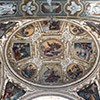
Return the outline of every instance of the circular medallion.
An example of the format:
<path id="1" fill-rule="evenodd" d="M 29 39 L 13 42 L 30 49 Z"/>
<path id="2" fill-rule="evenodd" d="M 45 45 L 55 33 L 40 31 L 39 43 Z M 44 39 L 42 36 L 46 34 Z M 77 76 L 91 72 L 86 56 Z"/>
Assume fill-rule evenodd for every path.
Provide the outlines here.
<path id="1" fill-rule="evenodd" d="M 86 31 L 82 28 L 79 26 L 71 24 L 70 26 L 70 30 L 73 35 L 85 35 L 86 33 Z"/>
<path id="2" fill-rule="evenodd" d="M 27 37 L 31 36 L 34 32 L 35 31 L 35 27 L 31 24 L 29 25 L 28 25 L 19 30 L 16 34 L 17 37 Z"/>
<path id="3" fill-rule="evenodd" d="M 77 64 L 71 64 L 67 67 L 66 72 L 67 74 L 70 79 L 74 79 L 75 80 L 79 78 L 80 76 L 81 78 L 83 74 L 83 70 L 82 66 L 80 66 Z"/>
<path id="4" fill-rule="evenodd" d="M 63 49 L 63 45 L 60 41 L 53 39 L 48 40 L 50 39 L 47 40 L 41 43 L 40 48 L 40 52 L 41 52 L 43 56 L 50 57 L 55 57 L 61 55 L 62 52 L 64 48 Z"/>
<path id="5" fill-rule="evenodd" d="M 37 72 L 37 68 L 34 64 L 30 63 L 28 63 L 22 66 L 21 74 L 26 78 L 31 78 L 35 76 L 36 76 Z"/>

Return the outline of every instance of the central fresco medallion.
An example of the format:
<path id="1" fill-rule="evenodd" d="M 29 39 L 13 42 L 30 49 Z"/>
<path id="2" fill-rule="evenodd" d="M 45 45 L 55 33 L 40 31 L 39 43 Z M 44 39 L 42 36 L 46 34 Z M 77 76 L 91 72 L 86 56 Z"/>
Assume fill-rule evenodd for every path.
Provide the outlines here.
<path id="1" fill-rule="evenodd" d="M 98 43 L 97 42 L 94 36 L 83 27 L 77 23 L 76 23 L 72 21 L 57 19 L 53 20 L 45 19 L 41 19 L 43 20 L 34 20 L 23 25 L 13 33 L 12 34 L 9 38 L 6 44 L 5 49 L 5 59 L 7 63 L 9 69 L 13 74 L 16 77 L 28 84 L 44 87 L 52 87 L 69 86 L 80 82 L 84 80 L 94 72 L 98 63 L 99 55 Z"/>
<path id="2" fill-rule="evenodd" d="M 58 56 L 62 53 L 63 49 L 63 44 L 58 41 L 59 40 L 50 39 L 45 41 L 41 44 L 40 48 L 41 52 L 41 54 L 42 54 L 47 57 L 53 57 Z"/>

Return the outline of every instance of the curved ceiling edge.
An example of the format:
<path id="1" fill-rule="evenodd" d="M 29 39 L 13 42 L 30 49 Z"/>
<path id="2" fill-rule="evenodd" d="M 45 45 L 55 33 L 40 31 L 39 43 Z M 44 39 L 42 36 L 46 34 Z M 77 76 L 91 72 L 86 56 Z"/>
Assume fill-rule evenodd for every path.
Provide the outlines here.
<path id="1" fill-rule="evenodd" d="M 99 48 L 98 43 L 94 36 L 83 27 L 80 27 L 80 25 L 72 21 L 71 23 L 69 20 L 63 19 L 56 19 L 56 21 L 52 23 L 56 23 L 58 25 L 56 28 L 52 28 L 52 26 L 49 26 L 49 29 L 45 30 L 43 24 L 44 23 L 49 23 L 50 19 L 41 19 L 39 20 L 34 20 L 31 22 L 25 24 L 21 27 L 16 30 L 10 37 L 7 42 L 5 48 L 5 61 L 7 62 L 7 66 L 8 66 L 12 73 L 14 73 L 17 77 L 25 82 L 35 86 L 51 88 L 63 87 L 67 86 L 71 86 L 75 84 L 80 82 L 91 75 L 91 73 L 95 71 L 98 63 L 99 57 Z M 42 74 L 44 78 L 43 84 L 35 82 L 30 81 L 32 80 L 26 80 L 28 79 L 26 78 L 34 79 L 35 76 L 33 74 L 32 78 L 31 77 L 30 75 L 28 76 L 25 75 L 25 69 L 23 69 L 25 65 L 22 64 L 21 71 L 22 69 L 22 73 L 19 73 L 19 75 L 14 71 L 17 69 L 13 69 L 9 63 L 8 56 L 6 56 L 9 52 L 13 55 L 9 55 L 12 57 L 16 57 L 14 59 L 17 65 L 23 59 L 21 58 L 18 59 L 14 54 L 18 46 L 22 46 L 22 45 L 26 47 L 26 50 L 29 50 L 30 47 L 35 53 L 34 48 L 35 48 L 34 43 L 35 43 L 33 35 L 24 35 L 20 32 L 25 28 L 26 30 L 28 26 L 30 30 L 28 30 L 32 32 L 35 30 L 31 30 L 32 27 L 32 29 L 36 29 L 35 31 L 39 33 L 34 33 L 40 35 L 41 39 L 37 45 L 40 45 L 38 48 L 42 50 L 43 54 L 39 51 L 37 51 L 40 56 L 40 58 L 43 63 L 43 65 L 40 65 L 41 67 L 49 65 L 45 63 L 49 61 L 49 59 L 50 59 L 56 60 L 49 66 L 55 66 L 55 69 L 52 68 L 54 67 L 48 67 L 47 72 L 49 72 L 49 74 L 45 74 L 48 75 L 46 76 L 44 76 L 44 74 L 46 72 L 46 68 L 39 68 L 43 71 L 45 70 L 44 72 L 42 72 L 38 71 L 40 75 L 39 77 L 42 78 L 41 76 Z M 80 79 L 74 78 L 76 77 L 74 73 L 72 72 L 68 72 L 73 69 L 69 69 L 72 68 L 77 67 L 79 71 L 78 73 L 80 72 L 84 72 L 84 70 L 85 70 L 82 65 L 83 64 L 78 65 L 78 63 L 81 63 L 82 59 L 83 60 L 85 65 L 87 66 L 89 62 L 87 57 L 86 59 L 79 56 L 74 55 L 74 57 L 73 57 L 69 55 L 70 54 L 66 55 L 65 59 L 73 61 L 71 62 L 73 63 L 68 62 L 69 64 L 66 70 L 67 76 L 64 76 L 62 73 L 64 72 L 60 72 L 60 67 L 61 65 L 63 61 L 64 63 L 64 58 L 63 54 L 65 54 L 65 52 L 70 45 L 74 45 L 70 48 L 73 50 L 76 50 L 76 54 L 78 51 L 78 53 L 80 52 L 75 49 L 80 49 L 80 47 L 83 51 L 81 52 L 87 52 L 87 51 L 83 49 L 88 49 L 89 56 L 85 56 L 88 57 L 92 55 L 91 53 L 97 50 L 97 57 L 95 62 L 93 65 L 93 69 L 92 67 L 88 74 L 87 72 L 86 75 L 83 73 L 83 77 L 82 75 L 76 76 Z M 64 51 L 63 53 L 58 53 L 54 54 L 50 51 L 46 51 L 47 48 L 43 49 L 42 48 L 46 46 L 47 46 L 48 42 L 50 43 L 49 45 L 54 44 L 58 45 L 58 47 L 54 47 L 57 49 L 59 46 L 59 52 L 61 52 L 63 49 Z M 74 29 L 78 28 L 83 34 L 82 33 L 81 39 L 78 40 L 76 32 L 74 36 Z M 65 83 L 68 82 L 63 80 L 64 81 L 63 85 L 60 83 L 62 78 L 62 76 L 66 77 L 71 81 L 67 84 Z M 55 80 L 52 80 L 52 78 L 48 80 L 45 80 L 45 78 L 48 79 L 47 77 L 50 73 L 51 73 L 51 75 L 54 75 Z M 29 53 L 28 51 L 26 58 L 27 58 L 32 54 L 34 55 L 34 53 Z M 38 68 L 38 65 L 34 66 L 34 64 L 31 64 L 32 67 L 37 68 Z M 49 35 L 53 37 L 52 38 L 51 41 L 48 37 Z M 66 33 L 68 33 L 68 32 L 72 34 L 66 36 L 65 32 Z M 12 36 L 16 37 L 15 40 L 11 40 L 14 37 Z M 60 42 L 59 43 L 57 39 L 58 37 L 59 38 Z M 54 84 L 59 86 L 53 86 L 51 85 Z M 62 27 L 59 27 L 59 22 L 61 26 L 62 24 Z M 73 43 L 66 44 L 71 41 Z M 85 37 L 88 36 L 89 38 L 89 40 Z M 46 36 L 45 37 L 45 32 L 48 35 Z M 95 48 L 94 47 L 92 51 L 92 46 L 96 47 Z M 75 38 L 75 41 L 72 41 L 74 38 Z M 10 43 L 10 41 L 12 41 L 13 44 Z M 8 49 L 8 46 L 12 48 Z M 23 50 L 19 52 L 23 53 Z M 49 86 L 45 86 L 46 84 L 48 85 L 49 83 Z M 72 57 L 70 60 L 69 56 Z M 66 26 L 67 28 L 69 30 L 66 30 Z M 84 41 L 84 37 L 85 39 L 87 41 Z M 30 45 L 30 42 L 34 42 L 32 43 Z M 51 60 L 50 64 L 53 61 Z M 39 27 L 39 31 L 38 31 L 38 27 Z M 24 41 L 28 41 L 25 43 Z M 8 52 L 7 50 L 11 50 Z M 62 38 L 59 37 L 60 35 Z M 25 60 L 26 61 L 28 59 L 25 59 Z M 56 64 L 53 63 L 57 62 Z M 64 26 L 65 28 L 65 29 L 63 28 Z M 52 32 L 52 34 L 49 33 Z M 23 35 L 23 37 L 20 36 Z M 55 49 L 51 49 L 54 50 L 56 50 Z M 70 52 L 72 52 L 71 49 Z M 31 57 L 29 57 L 30 60 Z M 41 82 L 41 80 L 38 81 Z M 58 82 L 58 83 L 57 84 L 55 83 Z M 56 38 L 54 37 L 57 36 Z M 82 47 L 85 46 L 87 47 Z M 56 58 L 57 60 L 54 59 Z M 59 61 L 61 60 L 62 62 Z M 27 62 L 26 65 L 28 64 Z M 65 37 L 65 41 L 64 39 Z M 45 58 L 45 62 L 44 60 Z M 59 67 L 57 67 L 58 65 Z M 74 70 L 76 70 L 75 68 Z M 59 76 L 60 74 L 61 76 Z M 24 75 L 24 79 L 23 77 Z M 47 81 L 47 83 L 45 82 Z M 60 34 L 57 34 L 58 33 Z M 15 35 L 17 36 L 14 36 Z M 31 40 L 33 41 L 30 41 Z M 47 42 L 44 42 L 45 41 Z M 93 41 L 95 42 L 92 42 Z M 61 46 L 62 45 L 64 46 Z M 76 60 L 73 60 L 74 59 Z M 79 59 L 79 62 L 78 61 Z M 58 74 L 59 72 L 59 75 Z M 76 82 L 73 82 L 74 81 Z"/>

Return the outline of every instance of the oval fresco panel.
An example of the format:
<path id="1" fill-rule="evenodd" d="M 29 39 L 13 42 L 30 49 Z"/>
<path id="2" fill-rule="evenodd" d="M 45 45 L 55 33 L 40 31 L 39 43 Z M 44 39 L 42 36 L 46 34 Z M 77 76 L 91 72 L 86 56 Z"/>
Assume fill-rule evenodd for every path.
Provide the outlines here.
<path id="1" fill-rule="evenodd" d="M 40 50 L 43 55 L 47 57 L 53 57 L 58 56 L 62 53 L 63 49 L 63 44 L 57 40 L 51 39 L 49 40 L 47 40 L 42 43 L 40 47 Z"/>
<path id="2" fill-rule="evenodd" d="M 28 84 L 44 87 L 55 87 L 70 86 L 77 83 L 81 82 L 81 81 L 86 79 L 95 70 L 98 63 L 99 55 L 99 51 L 98 44 L 94 36 L 90 33 L 84 28 L 72 21 L 64 20 L 55 20 L 55 27 L 57 26 L 58 28 L 58 22 L 63 24 L 60 24 L 60 29 L 56 31 L 54 30 L 45 31 L 42 22 L 47 22 L 45 23 L 51 26 L 49 27 L 53 27 L 54 24 L 50 24 L 50 23 L 54 23 L 46 19 L 42 19 L 44 20 L 38 20 L 24 24 L 21 28 L 17 29 L 9 38 L 6 44 L 5 49 L 5 59 L 9 68 L 10 71 L 18 78 Z"/>

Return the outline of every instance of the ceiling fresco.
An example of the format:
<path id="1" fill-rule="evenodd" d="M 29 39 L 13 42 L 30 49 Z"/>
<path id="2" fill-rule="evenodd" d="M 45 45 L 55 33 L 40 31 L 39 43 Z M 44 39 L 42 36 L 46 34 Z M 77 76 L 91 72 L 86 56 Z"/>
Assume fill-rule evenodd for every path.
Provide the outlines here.
<path id="1" fill-rule="evenodd" d="M 100 39 L 99 29 L 100 23 L 96 21 L 82 20 L 67 19 L 48 18 L 35 20 L 34 19 L 26 20 L 14 20 L 2 22 L 0 23 L 1 27 L 0 32 L 1 32 L 0 39 L 0 45 L 1 49 L 0 50 L 1 67 L 1 71 L 0 75 L 1 81 L 0 85 L 1 87 L 1 98 L 5 100 L 8 98 L 12 99 L 11 98 L 16 100 L 20 98 L 20 100 L 28 100 L 28 98 L 35 98 L 34 95 L 38 94 L 45 95 L 40 93 L 46 91 L 45 89 L 48 89 L 48 91 L 51 91 L 55 93 L 58 91 L 54 89 L 58 89 L 62 88 L 64 90 L 59 93 L 65 92 L 63 93 L 68 94 L 69 94 L 69 96 L 63 95 L 70 100 L 78 100 L 79 97 L 84 99 L 87 100 L 92 100 L 89 98 L 94 98 L 94 100 L 99 100 L 99 91 L 98 93 L 100 79 L 97 72 L 99 64 L 99 37 Z M 28 96 L 29 94 L 30 96 L 32 92 L 36 91 L 33 96 L 33 97 Z M 73 91 L 71 92 L 67 92 L 66 89 L 69 91 Z M 38 87 L 40 91 L 37 93 L 38 89 Z M 71 94 L 69 93 L 75 93 L 75 95 Z M 94 89 L 95 89 L 96 93 L 95 95 Z"/>
<path id="2" fill-rule="evenodd" d="M 99 53 L 98 48 L 98 44 L 93 36 L 83 28 L 76 24 L 72 22 L 59 20 L 49 21 L 51 20 L 40 20 L 42 21 L 37 21 L 28 23 L 21 28 L 14 32 L 14 34 L 10 36 L 5 47 L 5 51 L 6 59 L 8 65 L 16 74 L 17 75 L 26 80 L 36 84 L 43 85 L 57 86 L 62 85 L 66 85 L 70 83 L 75 83 L 79 80 L 88 75 L 94 68 L 94 65 L 96 68 L 96 61 L 98 61 L 98 57 Z"/>
<path id="3" fill-rule="evenodd" d="M 100 0 L 0 0 L 0 100 L 33 100 L 44 97 L 49 96 L 48 99 L 53 100 L 50 97 L 56 97 L 53 99 L 57 100 L 56 96 L 57 97 L 68 100 L 100 100 Z"/>

